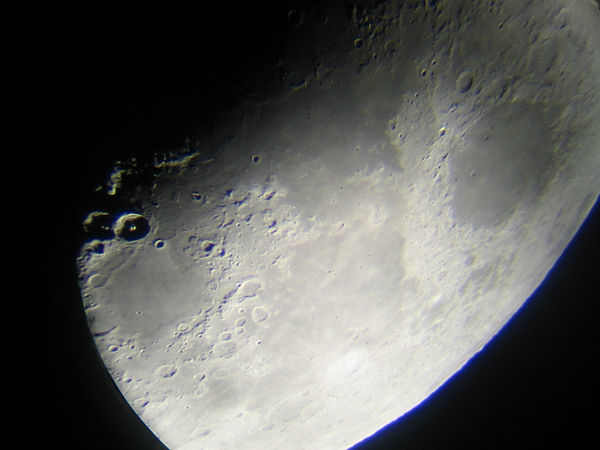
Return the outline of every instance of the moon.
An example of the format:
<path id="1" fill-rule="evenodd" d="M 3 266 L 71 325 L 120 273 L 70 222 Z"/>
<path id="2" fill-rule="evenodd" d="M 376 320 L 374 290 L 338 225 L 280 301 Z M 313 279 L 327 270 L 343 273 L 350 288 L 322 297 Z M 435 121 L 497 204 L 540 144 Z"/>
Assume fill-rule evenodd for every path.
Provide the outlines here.
<path id="1" fill-rule="evenodd" d="M 92 238 L 83 247 L 79 260 L 81 290 L 91 331 L 105 365 L 132 408 L 169 448 L 194 448 L 317 445 L 324 448 L 349 447 L 416 407 L 478 353 L 502 328 L 540 284 L 582 224 L 597 199 L 598 129 L 591 121 L 598 107 L 594 100 L 598 55 L 590 45 L 598 15 L 591 2 L 568 8 L 506 2 L 481 9 L 455 2 L 429 4 L 367 5 L 347 10 L 330 8 L 325 20 L 306 6 L 287 16 L 291 33 L 281 45 L 280 76 L 254 90 L 208 132 L 141 168 L 138 160 L 120 161 L 103 187 L 103 196 L 129 202 L 126 208 L 92 209 L 82 222 Z M 518 42 L 501 37 L 512 29 L 525 34 Z M 564 100 L 578 93 L 576 106 Z"/>

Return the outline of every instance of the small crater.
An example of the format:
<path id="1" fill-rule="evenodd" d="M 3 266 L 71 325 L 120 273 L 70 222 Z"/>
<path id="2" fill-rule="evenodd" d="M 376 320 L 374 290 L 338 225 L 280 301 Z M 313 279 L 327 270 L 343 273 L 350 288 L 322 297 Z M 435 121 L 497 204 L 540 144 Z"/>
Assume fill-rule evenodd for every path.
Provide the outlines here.
<path id="1" fill-rule="evenodd" d="M 360 38 L 356 38 L 353 43 L 355 48 L 359 49 L 363 47 L 364 43 L 364 41 Z"/>
<path id="2" fill-rule="evenodd" d="M 205 380 L 206 376 L 207 375 L 203 373 L 199 373 L 199 374 L 194 375 L 194 380 L 199 383 Z"/>
<path id="3" fill-rule="evenodd" d="M 390 53 L 392 53 L 396 51 L 397 47 L 397 43 L 391 40 L 387 40 L 389 41 L 385 42 L 384 47 L 385 52 Z"/>
<path id="4" fill-rule="evenodd" d="M 470 70 L 462 71 L 457 78 L 456 83 L 456 88 L 460 93 L 464 93 L 468 92 L 471 88 L 473 84 L 473 76 Z"/>
<path id="5" fill-rule="evenodd" d="M 110 239 L 114 237 L 114 233 L 112 229 L 112 217 L 106 212 L 100 212 L 96 211 L 89 214 L 83 224 L 84 231 L 93 237 L 99 239 Z"/>
<path id="6" fill-rule="evenodd" d="M 268 315 L 268 312 L 264 307 L 258 306 L 253 309 L 252 314 L 252 319 L 256 322 L 262 322 L 267 319 Z"/>
<path id="7" fill-rule="evenodd" d="M 140 409 L 145 407 L 149 402 L 146 398 L 142 397 L 135 400 L 134 399 L 133 405 L 135 409 Z"/>
<path id="8" fill-rule="evenodd" d="M 215 245 L 215 243 L 211 241 L 207 240 L 201 242 L 200 247 L 204 252 L 209 253 L 214 249 Z"/>
<path id="9" fill-rule="evenodd" d="M 119 219 L 115 222 L 114 229 L 115 234 L 122 239 L 129 241 L 139 240 L 147 235 L 150 229 L 149 222 L 144 217 L 139 214 L 133 213 L 126 213 L 119 217 Z"/>
<path id="10" fill-rule="evenodd" d="M 88 285 L 92 288 L 99 288 L 105 285 L 107 279 L 104 275 L 100 274 L 93 274 L 88 280 Z"/>
<path id="11" fill-rule="evenodd" d="M 206 393 L 208 389 L 206 385 L 204 384 L 202 384 L 202 385 L 195 389 L 194 392 L 194 396 L 197 397 L 201 397 Z"/>
<path id="12" fill-rule="evenodd" d="M 227 341 L 231 340 L 232 336 L 231 332 L 227 332 L 222 332 L 219 336 L 219 340 L 222 341 Z"/>
<path id="13" fill-rule="evenodd" d="M 176 366 L 171 364 L 167 364 L 167 365 L 160 366 L 155 372 L 156 375 L 162 378 L 166 379 L 171 378 L 176 374 L 177 370 Z"/>
<path id="14" fill-rule="evenodd" d="M 165 246 L 165 241 L 164 241 L 160 239 L 156 239 L 154 243 L 155 248 L 160 249 L 164 248 Z"/>
<path id="15" fill-rule="evenodd" d="M 97 241 L 95 242 L 90 244 L 89 249 L 92 253 L 101 254 L 103 254 L 105 248 L 103 243 Z"/>

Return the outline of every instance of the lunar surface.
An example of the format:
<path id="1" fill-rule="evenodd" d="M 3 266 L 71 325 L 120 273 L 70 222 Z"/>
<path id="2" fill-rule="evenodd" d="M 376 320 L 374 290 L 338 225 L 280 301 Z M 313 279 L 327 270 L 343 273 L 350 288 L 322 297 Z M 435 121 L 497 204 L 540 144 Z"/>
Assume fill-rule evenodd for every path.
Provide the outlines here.
<path id="1" fill-rule="evenodd" d="M 84 244 L 78 260 L 81 291 L 90 329 L 103 361 L 127 401 L 151 430 L 171 449 L 264 448 L 348 448 L 417 406 L 474 356 L 505 325 L 547 275 L 588 214 L 600 193 L 600 48 L 600 12 L 594 1 L 514 1 L 486 2 L 438 1 L 393 1 L 290 10 L 288 21 L 299 33 L 282 42 L 282 57 L 270 68 L 268 80 L 248 90 L 246 98 L 206 136 L 191 140 L 185 148 L 166 149 L 148 167 L 135 160 L 117 162 L 103 189 L 106 195 L 128 198 L 130 209 L 119 211 L 91 210 L 82 227 L 98 237 Z"/>

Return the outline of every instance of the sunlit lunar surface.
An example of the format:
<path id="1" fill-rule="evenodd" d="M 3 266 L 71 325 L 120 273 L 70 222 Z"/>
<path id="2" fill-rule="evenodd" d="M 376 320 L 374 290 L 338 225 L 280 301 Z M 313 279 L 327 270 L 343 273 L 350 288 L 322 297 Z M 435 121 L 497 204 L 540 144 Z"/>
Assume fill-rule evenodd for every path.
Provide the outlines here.
<path id="1" fill-rule="evenodd" d="M 118 216 L 92 211 L 84 226 L 113 227 L 113 238 L 86 243 L 80 257 L 81 287 L 90 327 L 103 360 L 126 399 L 155 434 L 170 448 L 344 448 L 360 441 L 419 404 L 472 357 L 497 333 L 545 277 L 587 215 L 600 191 L 599 105 L 600 55 L 592 43 L 600 42 L 599 11 L 592 1 L 430 2 L 385 2 L 371 9 L 355 8 L 350 16 L 332 7 L 325 19 L 303 10 L 300 39 L 284 42 L 284 71 L 279 84 L 247 98 L 236 117 L 224 120 L 212 138 L 194 143 L 174 157 L 156 160 L 153 182 L 131 190 L 132 210 Z M 106 194 L 119 193 L 130 172 L 121 165 L 110 177 Z"/>

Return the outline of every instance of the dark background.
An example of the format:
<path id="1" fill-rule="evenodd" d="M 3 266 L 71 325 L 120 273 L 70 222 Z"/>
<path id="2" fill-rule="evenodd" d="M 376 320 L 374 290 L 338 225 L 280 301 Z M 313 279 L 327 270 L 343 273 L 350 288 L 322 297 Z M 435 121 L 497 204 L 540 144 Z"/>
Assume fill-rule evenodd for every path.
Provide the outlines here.
<path id="1" fill-rule="evenodd" d="M 43 7 L 23 6 L 4 15 L 13 25 L 5 54 L 8 95 L 16 98 L 12 131 L 18 139 L 12 148 L 11 189 L 24 195 L 16 220 L 8 224 L 27 233 L 33 248 L 23 244 L 14 265 L 34 297 L 21 301 L 25 317 L 34 317 L 37 328 L 30 332 L 19 322 L 19 344 L 13 348 L 19 368 L 18 400 L 8 433 L 17 443 L 11 448 L 146 449 L 163 448 L 123 400 L 105 370 L 88 332 L 76 281 L 75 256 L 84 236 L 80 225 L 86 213 L 95 208 L 117 211 L 128 205 L 93 192 L 93 187 L 104 182 L 115 159 L 137 156 L 142 162 L 154 152 L 183 145 L 185 137 L 199 129 L 210 130 L 217 114 L 234 107 L 240 95 L 259 78 L 274 76 L 264 66 L 277 60 L 278 42 L 295 31 L 287 15 L 291 7 L 306 8 L 306 3 L 281 3 L 275 7 L 247 3 L 177 7 L 151 0 L 135 7 L 103 2 Z M 597 290 L 600 214 L 598 205 L 542 286 L 498 336 L 480 354 L 422 405 L 357 448 L 460 449 L 583 448 L 596 440 L 595 413 L 598 403 L 597 338 L 599 306 Z"/>

